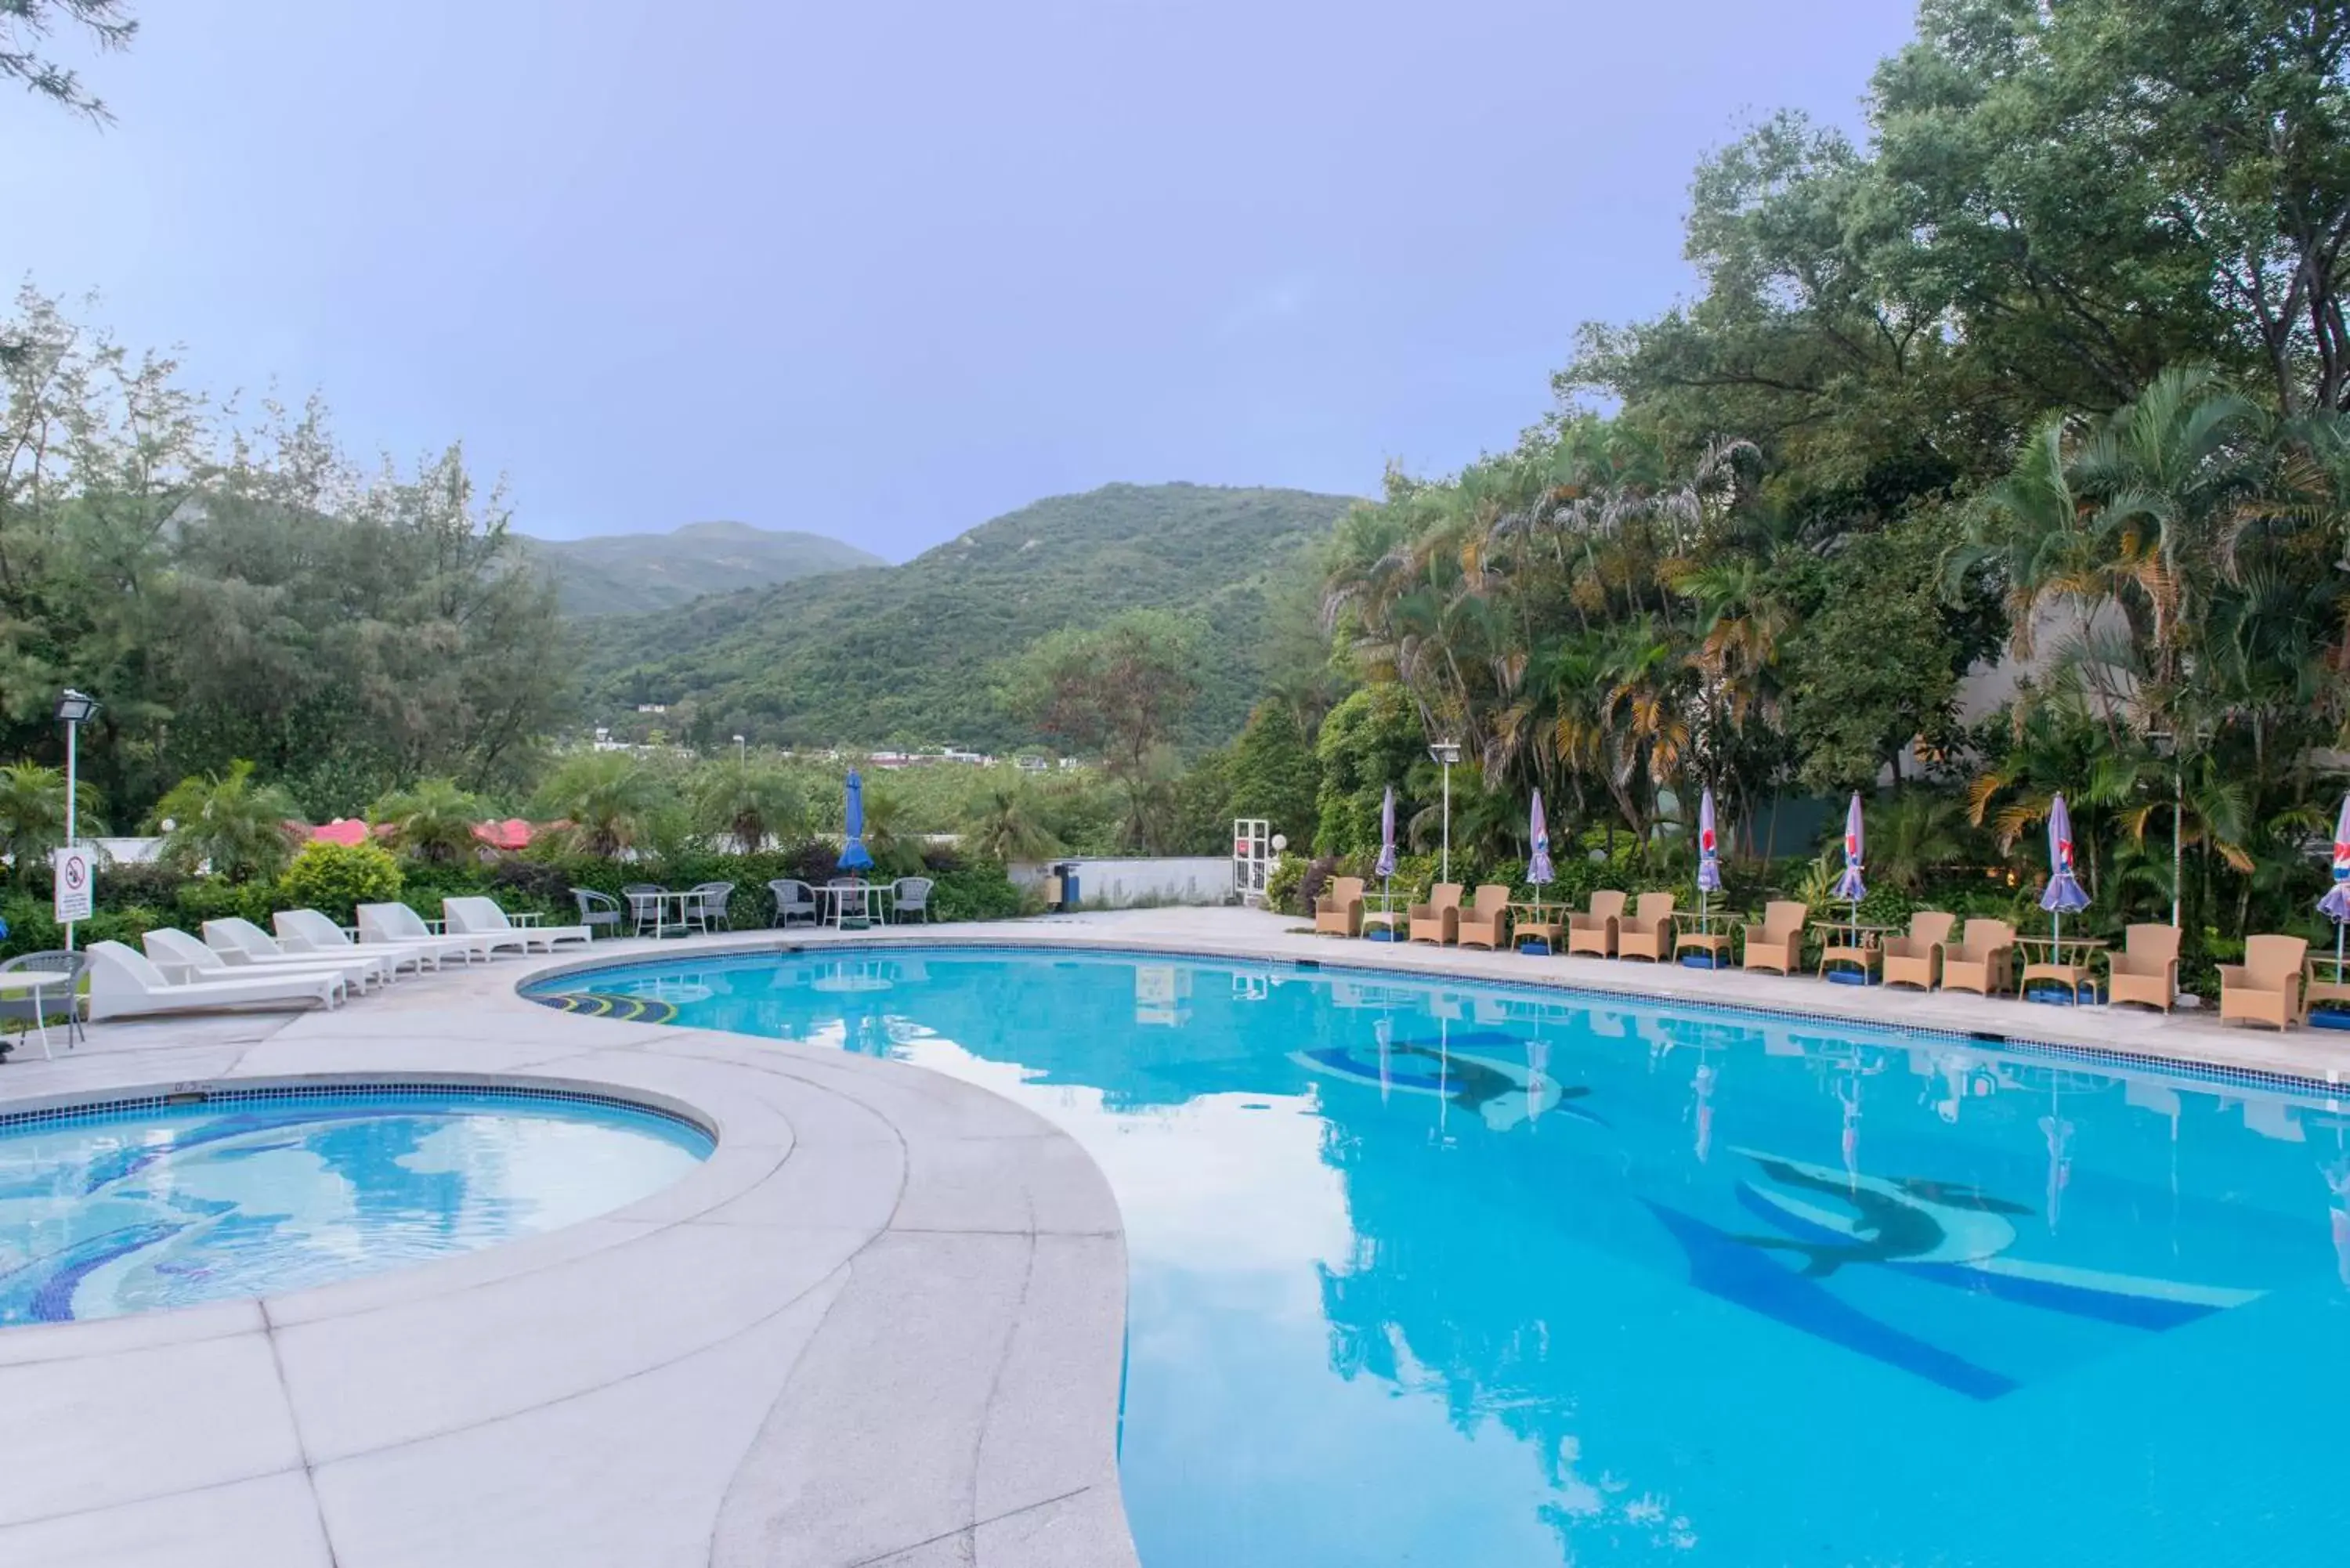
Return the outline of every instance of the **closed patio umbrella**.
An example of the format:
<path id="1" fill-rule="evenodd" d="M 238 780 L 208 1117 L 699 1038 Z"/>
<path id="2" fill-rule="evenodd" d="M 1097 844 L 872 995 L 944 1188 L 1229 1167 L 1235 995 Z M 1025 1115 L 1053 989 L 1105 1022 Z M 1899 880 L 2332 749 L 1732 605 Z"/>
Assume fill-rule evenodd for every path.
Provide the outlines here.
<path id="1" fill-rule="evenodd" d="M 846 779 L 845 827 L 847 842 L 837 863 L 842 870 L 867 870 L 874 867 L 875 862 L 864 842 L 865 818 L 861 778 L 858 771 L 851 768 Z"/>
<path id="2" fill-rule="evenodd" d="M 1391 879 L 1396 867 L 1395 824 L 1395 795 L 1393 784 L 1389 784 L 1385 791 L 1381 814 L 1382 846 L 1375 869 L 1383 879 Z"/>
<path id="3" fill-rule="evenodd" d="M 1535 902 L 1537 921 L 1541 914 L 1541 888 L 1555 880 L 1541 791 L 1537 790 L 1533 794 L 1530 815 L 1530 838 L 1532 849 L 1526 870 L 1526 881 L 1536 890 Z"/>
<path id="4" fill-rule="evenodd" d="M 1844 838 L 1845 868 L 1832 892 L 1834 898 L 1850 903 L 1854 942 L 1857 945 L 1857 906 L 1866 897 L 1863 866 L 1865 846 L 1863 811 L 1860 794 L 1856 790 L 1850 799 Z"/>
<path id="5" fill-rule="evenodd" d="M 2316 907 L 2336 924 L 2336 978 L 2338 981 L 2344 960 L 2344 932 L 2345 925 L 2350 925 L 2350 794 L 2345 794 L 2337 820 L 2332 848 L 2332 884 Z"/>
<path id="6" fill-rule="evenodd" d="M 1395 839 L 1395 794 L 1393 785 L 1389 784 L 1385 791 L 1381 814 L 1382 846 L 1374 869 L 1382 879 L 1382 908 L 1388 918 L 1380 928 L 1386 940 L 1393 941 L 1391 879 L 1397 865 Z"/>
<path id="7" fill-rule="evenodd" d="M 1707 912 L 1709 894 L 1721 889 L 1714 799 L 1709 786 L 1701 794 L 1698 833 L 1700 861 L 1697 875 L 1697 886 L 1700 895 L 1700 914 Z"/>
<path id="8" fill-rule="evenodd" d="M 2091 900 L 2075 876 L 2073 835 L 2067 805 L 2060 792 L 2053 801 L 2049 816 L 2050 878 L 2039 904 L 2052 914 L 2052 938 L 2061 938 L 2061 919 L 2064 912 L 2076 912 L 2088 907 Z"/>

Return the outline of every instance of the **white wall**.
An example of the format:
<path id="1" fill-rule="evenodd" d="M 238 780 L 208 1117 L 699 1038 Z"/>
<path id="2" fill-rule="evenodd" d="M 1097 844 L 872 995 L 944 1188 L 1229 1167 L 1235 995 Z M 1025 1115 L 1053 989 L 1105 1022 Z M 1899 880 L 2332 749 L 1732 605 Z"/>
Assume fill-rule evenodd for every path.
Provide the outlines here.
<path id="1" fill-rule="evenodd" d="M 1222 857 L 1075 859 L 1080 897 L 1084 906 L 1118 908 L 1144 902 L 1219 906 L 1232 901 L 1233 877 L 1232 860 Z M 1041 881 L 1059 861 L 1012 867 L 1009 874 L 1015 885 L 1030 886 Z"/>

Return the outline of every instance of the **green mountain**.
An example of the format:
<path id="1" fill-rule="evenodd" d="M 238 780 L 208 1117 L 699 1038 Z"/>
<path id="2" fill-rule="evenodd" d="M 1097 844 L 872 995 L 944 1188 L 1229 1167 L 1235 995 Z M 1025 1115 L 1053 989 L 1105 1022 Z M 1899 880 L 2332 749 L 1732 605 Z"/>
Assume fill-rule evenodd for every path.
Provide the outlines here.
<path id="1" fill-rule="evenodd" d="M 553 574 L 564 612 L 574 617 L 597 617 L 656 611 L 673 607 L 707 594 L 778 584 L 816 575 L 884 565 L 883 558 L 838 540 L 804 532 L 767 530 L 739 522 L 715 521 L 686 524 L 669 533 L 618 535 L 569 540 L 525 538 L 526 552 Z"/>
<path id="2" fill-rule="evenodd" d="M 990 691 L 994 667 L 1055 629 L 1097 624 L 1128 609 L 1153 607 L 1195 617 L 1202 623 L 1201 688 L 1192 737 L 1214 742 L 1237 732 L 1260 689 L 1267 594 L 1283 574 L 1303 569 L 1303 553 L 1323 542 L 1353 498 L 1286 490 L 1117 484 L 1080 495 L 1049 498 L 989 522 L 901 566 L 835 575 L 701 599 L 676 611 L 598 622 L 587 660 L 591 711 L 598 723 L 632 724 L 639 704 L 671 704 L 666 728 L 696 739 L 741 732 L 768 743 L 955 743 L 1000 752 L 1033 740 L 1000 711 Z"/>

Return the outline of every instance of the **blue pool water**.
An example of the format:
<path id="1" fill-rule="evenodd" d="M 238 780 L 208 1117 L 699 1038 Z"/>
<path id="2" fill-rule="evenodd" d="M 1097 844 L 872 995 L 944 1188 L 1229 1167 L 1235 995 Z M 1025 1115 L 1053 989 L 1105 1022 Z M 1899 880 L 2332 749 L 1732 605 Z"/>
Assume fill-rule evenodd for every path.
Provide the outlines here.
<path id="1" fill-rule="evenodd" d="M 751 955 L 564 978 L 543 1002 L 895 1055 L 996 1088 L 1069 1128 L 1101 1162 L 1122 1204 L 1132 1257 L 1123 1485 L 1146 1568 L 1571 1564 L 1985 1568 L 2338 1562 L 2350 1520 L 2350 1107 L 2290 1093 L 2002 1052 L 1966 1041 L 1353 972 L 1097 955 L 909 950 L 852 957 Z"/>
<path id="2" fill-rule="evenodd" d="M 72 1116 L 0 1129 L 0 1324 L 96 1318 L 221 1299 L 273 1294 L 466 1251 L 604 1213 L 670 1184 L 709 1154 L 708 1137 L 673 1118 L 606 1104 L 539 1096 L 392 1092 L 278 1096 Z"/>

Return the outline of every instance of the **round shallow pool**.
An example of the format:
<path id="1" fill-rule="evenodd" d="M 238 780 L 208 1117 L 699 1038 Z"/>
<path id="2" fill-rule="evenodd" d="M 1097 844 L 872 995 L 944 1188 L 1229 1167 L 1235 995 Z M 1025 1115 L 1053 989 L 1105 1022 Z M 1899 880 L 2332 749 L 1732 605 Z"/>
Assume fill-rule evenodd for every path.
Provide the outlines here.
<path id="1" fill-rule="evenodd" d="M 1388 1563 L 2033 1568 L 2050 1563 L 2325 1562 L 2339 1552 L 2342 1412 L 2350 1408 L 2350 1123 L 2342 1106 L 2282 1086 L 2140 1070 L 1923 1033 L 1358 971 L 1024 950 L 867 949 L 855 954 L 758 955 L 567 975 L 539 988 L 549 1005 L 774 1036 L 904 1058 L 996 1088 L 1067 1127 L 1100 1161 L 1122 1206 L 1132 1262 L 1122 1481 L 1145 1568 Z"/>
<path id="2" fill-rule="evenodd" d="M 0 1324 L 98 1318 L 221 1299 L 270 1295 L 480 1248 L 608 1212 L 671 1184 L 709 1154 L 708 1134 L 678 1117 L 611 1101 L 550 1091 L 396 1087 L 353 1090 L 240 1090 L 183 1104 L 151 1099 L 5 1118 L 0 1128 Z"/>

